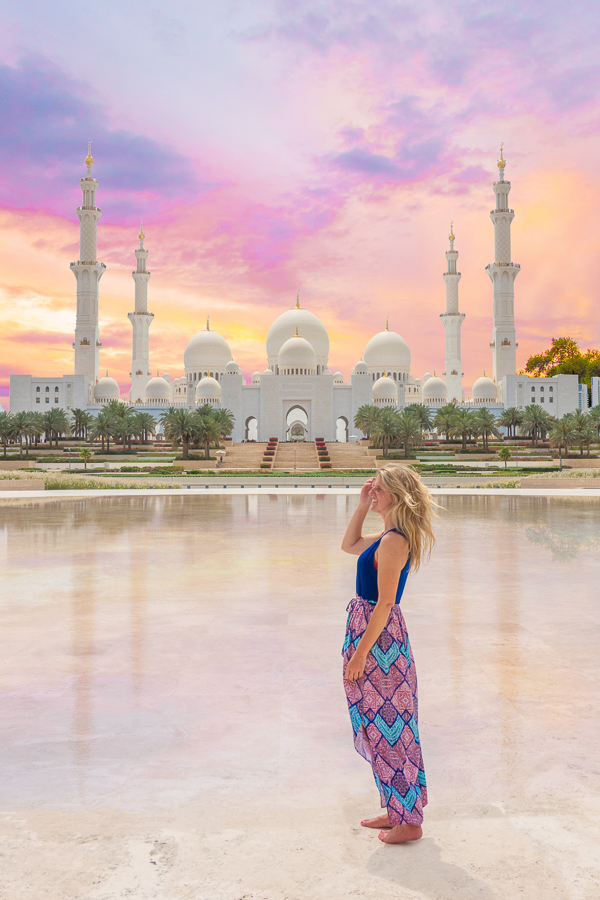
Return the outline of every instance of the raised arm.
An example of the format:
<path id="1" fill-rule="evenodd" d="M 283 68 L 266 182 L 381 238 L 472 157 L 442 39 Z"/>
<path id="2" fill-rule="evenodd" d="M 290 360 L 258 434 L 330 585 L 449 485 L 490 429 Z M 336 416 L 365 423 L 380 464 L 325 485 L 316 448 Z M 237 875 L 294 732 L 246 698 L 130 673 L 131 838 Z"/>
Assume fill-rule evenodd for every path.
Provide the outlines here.
<path id="1" fill-rule="evenodd" d="M 390 612 L 395 603 L 397 589 L 402 569 L 408 560 L 408 543 L 402 535 L 394 532 L 388 532 L 382 539 L 377 552 L 378 574 L 378 600 L 366 629 L 355 651 L 346 668 L 345 676 L 347 680 L 355 681 L 363 675 L 368 654 L 383 630 L 389 618 Z"/>
<path id="2" fill-rule="evenodd" d="M 355 555 L 359 555 L 372 544 L 380 536 L 377 534 L 362 536 L 362 525 L 371 505 L 371 489 L 375 479 L 369 479 L 362 488 L 358 505 L 347 527 L 342 543 L 341 548 L 344 552 Z"/>

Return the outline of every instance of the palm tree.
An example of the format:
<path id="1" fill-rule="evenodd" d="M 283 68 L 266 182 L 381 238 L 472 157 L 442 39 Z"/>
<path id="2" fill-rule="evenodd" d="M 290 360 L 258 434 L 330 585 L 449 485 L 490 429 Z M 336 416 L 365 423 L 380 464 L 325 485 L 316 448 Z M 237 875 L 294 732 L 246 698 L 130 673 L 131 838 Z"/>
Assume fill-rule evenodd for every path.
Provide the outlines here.
<path id="1" fill-rule="evenodd" d="M 22 458 L 23 444 L 23 437 L 27 436 L 29 432 L 29 413 L 25 412 L 19 412 L 12 415 L 12 434 L 19 442 L 20 454 L 20 458 Z"/>
<path id="2" fill-rule="evenodd" d="M 79 451 L 79 455 L 82 460 L 83 458 L 84 464 L 84 469 L 87 470 L 87 461 L 93 457 L 93 452 L 90 448 L 86 447 L 82 447 Z"/>
<path id="3" fill-rule="evenodd" d="M 579 446 L 580 450 L 580 457 L 583 457 L 583 447 L 587 446 L 587 455 L 590 456 L 590 445 L 596 435 L 595 428 L 589 420 L 589 416 L 580 410 L 577 410 L 570 414 L 571 421 L 573 425 L 573 442 Z"/>
<path id="4" fill-rule="evenodd" d="M 497 421 L 495 416 L 486 408 L 480 408 L 473 415 L 474 429 L 474 433 L 483 438 L 483 450 L 489 453 L 489 445 L 488 441 L 490 436 L 499 437 L 501 436 L 500 432 L 497 427 Z"/>
<path id="5" fill-rule="evenodd" d="M 212 411 L 216 414 L 217 421 L 219 422 L 221 429 L 221 438 L 230 437 L 235 425 L 235 418 L 232 412 L 225 408 L 220 408 Z M 203 407 L 200 411 L 202 411 Z"/>
<path id="6" fill-rule="evenodd" d="M 500 460 L 504 461 L 505 465 L 505 469 L 507 467 L 507 463 L 511 456 L 511 450 L 507 447 L 502 447 L 498 452 L 498 456 Z"/>
<path id="7" fill-rule="evenodd" d="M 522 410 L 522 421 L 519 427 L 519 431 L 528 436 L 532 437 L 533 446 L 538 446 L 538 442 L 541 435 L 544 430 L 548 430 L 547 414 L 543 408 L 536 404 L 530 404 Z"/>
<path id="8" fill-rule="evenodd" d="M 435 414 L 433 421 L 433 425 L 438 433 L 439 434 L 445 434 L 445 442 L 449 442 L 457 408 L 455 404 L 450 403 L 438 409 Z"/>
<path id="9" fill-rule="evenodd" d="M 475 426 L 474 417 L 470 410 L 464 409 L 458 409 L 456 412 L 454 422 L 451 429 L 451 436 L 460 437 L 462 442 L 462 450 L 466 452 L 468 438 L 472 435 Z"/>
<path id="10" fill-rule="evenodd" d="M 429 431 L 432 426 L 432 413 L 429 407 L 419 403 L 408 404 L 405 410 L 413 415 L 420 424 L 422 431 Z"/>
<path id="11" fill-rule="evenodd" d="M 381 408 L 374 405 L 365 404 L 358 409 L 354 418 L 354 426 L 364 433 L 369 441 L 381 413 Z"/>
<path id="12" fill-rule="evenodd" d="M 562 448 L 568 454 L 569 445 L 573 443 L 575 428 L 571 416 L 565 415 L 559 420 L 555 420 L 551 427 L 549 435 L 549 442 L 551 447 L 558 447 L 559 451 L 559 460 L 560 468 L 562 471 Z"/>
<path id="13" fill-rule="evenodd" d="M 142 441 L 146 443 L 150 434 L 155 434 L 156 428 L 156 421 L 150 413 L 138 412 L 136 414 L 136 419 L 137 425 L 140 431 Z"/>
<path id="14" fill-rule="evenodd" d="M 32 429 L 35 445 L 37 446 L 39 439 L 46 429 L 44 415 L 40 412 L 32 412 L 30 414 L 33 424 Z"/>
<path id="15" fill-rule="evenodd" d="M 207 405 L 198 410 L 193 414 L 194 424 L 194 443 L 204 444 L 205 456 L 206 461 L 210 458 L 210 443 L 218 443 L 223 435 L 223 427 L 218 411 Z"/>
<path id="16" fill-rule="evenodd" d="M 44 421 L 46 436 L 50 438 L 50 446 L 52 446 L 52 441 L 54 438 L 56 447 L 58 450 L 58 440 L 60 435 L 66 435 L 71 433 L 71 423 L 65 411 L 61 409 L 52 409 L 44 414 Z"/>
<path id="17" fill-rule="evenodd" d="M 76 437 L 82 437 L 87 440 L 88 433 L 88 429 L 93 423 L 93 415 L 86 410 L 78 408 L 70 410 L 73 417 L 72 429 Z"/>
<path id="18" fill-rule="evenodd" d="M 110 448 L 110 440 L 113 435 L 115 426 L 115 420 L 109 409 L 103 408 L 98 414 L 95 419 L 92 428 L 92 438 L 96 439 L 100 438 L 102 443 L 102 452 L 104 453 L 106 439 L 106 451 L 109 452 Z"/>
<path id="19" fill-rule="evenodd" d="M 371 435 L 374 443 L 382 447 L 384 459 L 388 457 L 390 443 L 399 437 L 400 421 L 401 414 L 392 406 L 387 406 L 380 409 L 380 414 Z M 417 420 L 413 416 L 412 421 L 416 426 Z"/>
<path id="20" fill-rule="evenodd" d="M 588 414 L 590 422 L 594 428 L 598 437 L 600 437 L 600 406 L 595 406 L 590 410 Z"/>
<path id="21" fill-rule="evenodd" d="M 12 440 L 14 435 L 13 422 L 13 417 L 8 411 L 0 411 L 0 441 L 3 446 L 4 456 L 5 460 L 7 456 L 6 452 L 8 443 Z"/>
<path id="22" fill-rule="evenodd" d="M 410 409 L 407 408 L 398 414 L 397 431 L 397 440 L 402 443 L 404 450 L 404 455 L 407 460 L 410 456 L 410 451 L 412 446 L 417 446 L 422 442 L 423 436 L 423 430 L 419 417 L 414 415 Z"/>
<path id="23" fill-rule="evenodd" d="M 119 438 L 123 445 L 123 449 L 127 449 L 131 450 L 131 439 L 138 431 L 138 427 L 136 424 L 138 414 L 134 407 L 128 406 L 120 400 L 113 400 L 108 403 L 105 408 L 114 420 L 113 438 Z"/>
<path id="24" fill-rule="evenodd" d="M 196 412 L 185 409 L 171 407 L 160 415 L 160 419 L 165 436 L 172 441 L 173 445 L 178 446 L 180 442 L 182 446 L 182 458 L 186 460 L 189 456 L 189 445 L 194 439 L 197 432 L 196 419 Z"/>
<path id="25" fill-rule="evenodd" d="M 500 415 L 498 419 L 498 424 L 503 427 L 507 428 L 507 437 L 516 436 L 516 430 L 518 426 L 522 424 L 523 416 L 521 410 L 515 407 L 511 407 L 504 410 Z"/>

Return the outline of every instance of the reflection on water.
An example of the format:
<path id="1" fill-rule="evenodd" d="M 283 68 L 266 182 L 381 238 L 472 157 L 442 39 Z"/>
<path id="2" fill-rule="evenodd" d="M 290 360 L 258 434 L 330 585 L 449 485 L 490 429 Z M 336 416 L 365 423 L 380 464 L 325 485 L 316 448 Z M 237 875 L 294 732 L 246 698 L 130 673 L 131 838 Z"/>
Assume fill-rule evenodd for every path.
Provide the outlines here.
<path id="1" fill-rule="evenodd" d="M 115 803 L 135 808 L 143 793 L 148 802 L 167 802 L 173 791 L 186 801 L 208 783 L 229 784 L 231 759 L 254 774 L 267 764 L 269 785 L 290 747 L 331 756 L 332 773 L 347 750 L 347 732 L 339 679 L 339 653 L 347 603 L 353 593 L 355 560 L 339 551 L 341 536 L 358 498 L 345 495 L 265 495 L 249 496 L 84 498 L 0 503 L 0 546 L 4 588 L 0 602 L 0 699 L 7 710 L 3 767 L 9 774 L 2 786 L 5 806 Z M 409 580 L 403 603 L 419 668 L 428 771 L 439 796 L 481 797 L 495 778 L 498 796 L 517 796 L 524 790 L 519 748 L 531 747 L 538 720 L 545 743 L 564 731 L 565 717 L 572 716 L 569 733 L 582 735 L 582 713 L 572 700 L 583 689 L 577 666 L 598 677 L 597 652 L 588 642 L 598 624 L 595 554 L 600 506 L 596 498 L 528 498 L 447 496 L 436 526 L 438 541 L 431 563 Z M 381 519 L 369 515 L 365 528 L 377 532 Z M 583 745 L 572 749 L 572 765 Z"/>

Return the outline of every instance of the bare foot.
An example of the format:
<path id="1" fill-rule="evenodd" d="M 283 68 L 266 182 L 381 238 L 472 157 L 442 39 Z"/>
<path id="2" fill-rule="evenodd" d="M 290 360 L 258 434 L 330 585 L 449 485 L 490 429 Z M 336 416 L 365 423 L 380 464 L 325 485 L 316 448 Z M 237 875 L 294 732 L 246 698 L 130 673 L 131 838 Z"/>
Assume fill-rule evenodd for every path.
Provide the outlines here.
<path id="1" fill-rule="evenodd" d="M 394 826 L 388 831 L 381 831 L 378 836 L 381 841 L 387 843 L 402 843 L 419 840 L 422 836 L 422 827 L 410 824 L 403 823 Z"/>
<path id="2" fill-rule="evenodd" d="M 360 821 L 361 826 L 371 828 L 383 828 L 388 829 L 392 827 L 387 814 L 386 814 L 373 818 Z"/>

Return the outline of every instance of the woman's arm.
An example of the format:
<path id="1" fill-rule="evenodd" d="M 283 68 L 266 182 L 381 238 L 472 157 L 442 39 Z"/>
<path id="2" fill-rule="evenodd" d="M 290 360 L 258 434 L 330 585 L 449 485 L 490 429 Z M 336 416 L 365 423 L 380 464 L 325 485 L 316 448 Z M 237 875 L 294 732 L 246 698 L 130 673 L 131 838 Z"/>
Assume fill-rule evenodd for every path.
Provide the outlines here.
<path id="1" fill-rule="evenodd" d="M 362 536 L 362 525 L 371 505 L 371 488 L 375 479 L 369 479 L 365 484 L 361 490 L 358 506 L 351 519 L 346 530 L 342 543 L 341 548 L 344 552 L 355 555 L 359 555 L 379 538 L 379 534 Z"/>
<path id="2" fill-rule="evenodd" d="M 356 681 L 363 675 L 368 654 L 383 630 L 389 618 L 391 609 L 395 603 L 396 595 L 401 572 L 408 558 L 408 543 L 402 535 L 394 532 L 390 532 L 383 537 L 377 552 L 378 560 L 378 592 L 379 598 L 367 627 L 355 651 L 346 668 L 345 678 L 350 681 Z"/>

